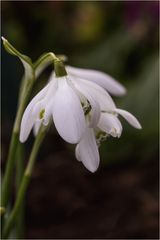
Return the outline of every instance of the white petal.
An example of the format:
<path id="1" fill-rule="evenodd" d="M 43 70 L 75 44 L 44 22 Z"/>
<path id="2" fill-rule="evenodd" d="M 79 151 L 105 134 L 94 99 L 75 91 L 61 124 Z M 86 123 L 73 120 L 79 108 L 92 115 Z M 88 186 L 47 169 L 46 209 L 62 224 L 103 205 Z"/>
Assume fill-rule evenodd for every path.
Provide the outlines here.
<path id="1" fill-rule="evenodd" d="M 99 121 L 98 126 L 101 130 L 109 134 L 114 137 L 120 137 L 122 132 L 122 126 L 118 118 L 112 114 L 108 113 L 101 113 L 101 116 Z"/>
<path id="2" fill-rule="evenodd" d="M 36 103 L 42 99 L 45 95 L 47 92 L 49 85 L 48 85 L 40 91 L 31 101 L 24 112 L 21 123 L 20 132 L 20 140 L 21 142 L 25 142 L 27 139 L 30 133 L 34 123 L 35 119 L 33 115 L 32 114 L 33 109 Z"/>
<path id="3" fill-rule="evenodd" d="M 141 129 L 142 128 L 140 123 L 139 122 L 132 114 L 127 111 L 121 109 L 117 109 L 114 111 L 120 114 L 120 115 L 124 117 L 129 124 L 138 129 Z"/>
<path id="4" fill-rule="evenodd" d="M 43 124 L 46 126 L 47 126 L 52 115 L 52 109 L 54 98 L 51 102 L 50 100 L 50 103 L 46 106 L 44 114 Z"/>
<path id="5" fill-rule="evenodd" d="M 76 147 L 76 152 L 75 150 L 76 156 L 76 158 L 84 164 L 84 165 L 89 171 L 94 172 L 96 171 L 99 165 L 100 158 L 99 155 L 98 146 L 97 148 L 96 140 L 94 134 L 94 132 L 92 128 L 87 128 L 87 129 L 83 137 L 80 142 Z"/>
<path id="6" fill-rule="evenodd" d="M 99 104 L 92 93 L 89 88 L 82 84 L 80 84 L 76 83 L 78 84 L 74 85 L 76 90 L 85 96 L 85 97 L 89 102 L 91 106 L 92 110 L 91 109 L 92 115 L 91 113 L 90 127 L 92 127 L 96 126 L 99 120 L 101 111 L 100 110 L 100 106 Z"/>
<path id="7" fill-rule="evenodd" d="M 49 82 L 49 86 L 46 94 L 43 98 L 34 105 L 33 109 L 32 114 L 35 118 L 35 119 L 39 119 L 39 113 L 43 110 L 45 110 L 44 114 L 45 120 L 45 122 L 48 122 L 49 117 L 50 119 L 51 113 L 51 108 L 50 110 L 53 100 L 54 100 L 54 96 L 57 88 L 58 86 L 58 82 L 57 78 L 53 79 L 52 77 L 52 81 Z M 46 123 L 45 125 L 47 125 Z"/>
<path id="8" fill-rule="evenodd" d="M 74 85 L 77 89 L 86 89 L 90 95 L 94 99 L 99 103 L 101 111 L 111 111 L 115 108 L 116 108 L 114 103 L 111 97 L 103 88 L 99 86 L 95 83 L 90 82 L 90 81 L 78 78 L 70 77 L 71 80 Z"/>
<path id="9" fill-rule="evenodd" d="M 37 135 L 42 122 L 41 120 L 37 121 L 36 121 L 34 125 L 33 130 L 34 136 L 36 136 Z"/>
<path id="10" fill-rule="evenodd" d="M 91 112 L 92 114 L 91 113 L 90 127 L 94 127 L 98 125 L 97 124 L 99 120 L 101 111 L 100 112 L 100 107 L 98 102 L 93 99 L 93 98 L 88 96 L 88 99 L 90 103 L 92 108 Z"/>
<path id="11" fill-rule="evenodd" d="M 45 110 L 44 115 L 43 123 L 46 127 L 47 126 L 52 115 L 52 108 L 54 100 L 54 98 L 56 91 L 58 87 L 58 79 L 56 77 L 52 77 L 51 81 L 50 79 L 51 84 L 50 82 L 50 87 L 43 101 L 43 105 Z M 53 73 L 52 74 L 53 76 Z"/>
<path id="12" fill-rule="evenodd" d="M 32 115 L 35 119 L 38 118 L 39 120 L 39 114 L 42 109 L 44 109 L 44 106 L 43 101 L 39 101 L 33 106 Z"/>
<path id="13" fill-rule="evenodd" d="M 32 107 L 31 105 L 27 107 L 23 115 L 21 123 L 20 132 L 20 142 L 22 142 L 22 143 L 26 141 L 30 133 L 33 126 L 35 120 L 33 116 L 32 115 Z"/>
<path id="14" fill-rule="evenodd" d="M 85 69 L 77 68 L 69 66 L 66 66 L 66 71 L 67 69 L 68 74 L 70 74 L 74 76 L 76 76 L 80 78 L 86 79 L 90 81 L 94 82 L 102 87 L 108 91 L 112 94 L 116 96 L 121 96 L 125 94 L 126 92 L 126 90 L 124 86 L 122 85 L 117 81 L 107 74 L 100 71 L 95 70 Z"/>
<path id="15" fill-rule="evenodd" d="M 78 143 L 75 150 L 75 154 L 78 161 L 81 161 L 80 156 L 79 148 L 79 144 Z"/>
<path id="16" fill-rule="evenodd" d="M 58 79 L 56 77 L 52 77 L 51 81 L 50 79 L 49 81 L 49 85 L 48 83 L 49 87 L 47 93 L 44 98 L 45 105 L 46 105 L 50 102 L 51 98 L 52 100 L 53 98 L 58 86 Z M 52 74 L 53 76 L 53 73 Z"/>
<path id="17" fill-rule="evenodd" d="M 80 101 L 78 97 L 71 87 L 67 84 L 66 78 L 62 77 L 64 78 L 59 78 L 58 83 L 58 88 L 54 98 L 52 113 L 54 122 L 57 129 L 57 130 L 62 138 L 68 142 L 73 144 L 79 142 L 85 130 L 86 126 L 85 119 L 82 107 Z"/>
<path id="18" fill-rule="evenodd" d="M 51 82 L 54 81 L 52 82 L 57 81 L 57 79 L 55 75 L 55 71 L 53 70 L 50 75 L 48 81 L 49 82 Z"/>

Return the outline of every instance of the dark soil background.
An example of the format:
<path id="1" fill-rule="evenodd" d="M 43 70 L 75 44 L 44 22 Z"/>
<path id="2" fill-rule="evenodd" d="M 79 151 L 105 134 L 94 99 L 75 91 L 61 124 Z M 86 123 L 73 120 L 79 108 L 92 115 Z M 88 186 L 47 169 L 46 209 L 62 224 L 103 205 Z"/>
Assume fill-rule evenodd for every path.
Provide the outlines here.
<path id="1" fill-rule="evenodd" d="M 101 167 L 96 174 L 89 174 L 83 167 L 79 167 L 79 163 L 75 163 L 76 160 L 65 152 L 58 151 L 54 154 L 49 154 L 47 158 L 37 164 L 29 189 L 26 200 L 26 214 L 27 228 L 26 235 L 28 239 L 35 238 L 53 239 L 56 238 L 93 238 L 120 239 L 158 239 L 158 176 L 158 163 L 156 158 L 147 164 L 135 165 L 131 164 L 116 166 L 109 166 Z"/>

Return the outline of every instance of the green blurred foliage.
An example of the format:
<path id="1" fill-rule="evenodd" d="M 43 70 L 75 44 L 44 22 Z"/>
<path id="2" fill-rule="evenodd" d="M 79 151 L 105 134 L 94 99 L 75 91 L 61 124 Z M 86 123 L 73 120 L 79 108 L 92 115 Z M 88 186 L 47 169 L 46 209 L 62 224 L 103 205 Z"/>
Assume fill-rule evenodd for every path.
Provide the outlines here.
<path id="1" fill-rule="evenodd" d="M 6 1 L 2 1 L 2 34 L 18 49 L 35 60 L 44 52 L 49 51 L 53 51 L 59 54 L 63 53 L 68 55 L 70 65 L 89 68 L 93 68 L 107 72 L 117 79 L 126 86 L 128 90 L 128 94 L 122 98 L 114 98 L 118 106 L 132 112 L 138 118 L 142 125 L 143 129 L 139 131 L 129 126 L 123 121 L 124 130 L 121 138 L 117 139 L 109 138 L 101 147 L 101 154 L 102 158 L 107 164 L 122 161 L 132 161 L 139 162 L 155 158 L 158 152 L 158 55 L 158 18 L 159 14 L 158 5 L 158 1 L 151 1 L 147 2 L 125 1 L 102 2 L 82 1 L 77 2 L 67 1 L 45 1 L 41 2 L 31 1 L 18 2 Z M 2 64 L 2 107 L 3 119 L 13 119 L 15 112 L 18 88 L 22 68 L 17 60 L 9 56 L 2 50 L 2 55 L 3 59 Z M 42 79 L 47 79 L 45 74 Z M 49 74 L 50 70 L 49 68 L 46 73 Z"/>

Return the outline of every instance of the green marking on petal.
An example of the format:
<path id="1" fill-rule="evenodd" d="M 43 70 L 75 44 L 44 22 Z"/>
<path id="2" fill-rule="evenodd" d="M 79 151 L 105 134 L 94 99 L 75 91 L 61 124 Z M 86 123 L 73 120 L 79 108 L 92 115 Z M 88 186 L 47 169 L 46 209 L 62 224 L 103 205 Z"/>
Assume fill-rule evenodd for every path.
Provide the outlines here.
<path id="1" fill-rule="evenodd" d="M 86 101 L 88 102 L 83 103 L 85 102 L 81 102 L 82 107 L 85 115 L 86 116 L 91 110 L 92 109 L 90 104 L 88 100 Z"/>
<path id="2" fill-rule="evenodd" d="M 42 109 L 39 114 L 39 119 L 43 119 L 44 117 L 45 109 Z"/>
<path id="3" fill-rule="evenodd" d="M 106 140 L 109 135 L 105 132 L 101 131 L 99 131 L 98 133 L 97 131 L 96 138 L 97 146 L 100 147 L 101 143 Z"/>

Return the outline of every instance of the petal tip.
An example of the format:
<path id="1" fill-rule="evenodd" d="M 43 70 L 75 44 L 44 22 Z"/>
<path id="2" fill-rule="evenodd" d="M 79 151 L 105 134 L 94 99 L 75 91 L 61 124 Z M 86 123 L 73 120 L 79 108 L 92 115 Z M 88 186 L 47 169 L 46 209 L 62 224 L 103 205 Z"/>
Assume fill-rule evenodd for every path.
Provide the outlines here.
<path id="1" fill-rule="evenodd" d="M 138 122 L 137 123 L 136 129 L 137 128 L 139 130 L 143 129 L 142 128 L 141 124 Z"/>
<path id="2" fill-rule="evenodd" d="M 20 134 L 19 140 L 22 144 L 23 143 L 27 140 L 25 137 Z"/>
<path id="3" fill-rule="evenodd" d="M 117 91 L 116 91 L 114 95 L 119 96 L 123 96 L 127 94 L 127 89 L 123 86 L 121 85 Z"/>
<path id="4" fill-rule="evenodd" d="M 93 167 L 89 166 L 91 167 L 87 168 L 91 173 L 95 173 L 97 171 L 98 167 L 97 165 L 96 167 L 92 166 Z M 86 166 L 85 165 L 85 167 L 86 167 Z"/>
<path id="5" fill-rule="evenodd" d="M 124 86 L 121 92 L 121 95 L 126 95 L 127 91 L 127 90 Z"/>

